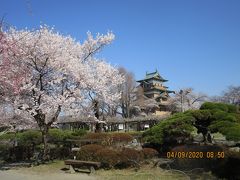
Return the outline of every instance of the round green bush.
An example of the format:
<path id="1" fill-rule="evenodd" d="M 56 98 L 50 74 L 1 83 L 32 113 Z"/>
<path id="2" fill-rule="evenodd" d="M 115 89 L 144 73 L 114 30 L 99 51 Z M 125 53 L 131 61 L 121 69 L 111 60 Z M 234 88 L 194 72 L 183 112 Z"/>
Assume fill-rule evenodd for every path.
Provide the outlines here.
<path id="1" fill-rule="evenodd" d="M 221 110 L 227 112 L 228 112 L 228 106 L 226 104 L 222 103 L 216 103 L 210 102 L 206 102 L 202 104 L 200 108 L 202 110 L 206 109 L 211 110 L 218 109 L 216 110 Z"/>
<path id="2" fill-rule="evenodd" d="M 25 131 L 17 133 L 17 140 L 20 145 L 27 146 L 34 144 L 35 145 L 39 145 L 42 141 L 42 136 L 40 131 L 34 130 L 28 130 L 26 131 Z"/>
<path id="3" fill-rule="evenodd" d="M 79 129 L 77 130 L 76 130 L 72 132 L 72 136 L 74 136 L 81 137 L 83 136 L 88 132 L 84 129 Z"/>
<path id="4" fill-rule="evenodd" d="M 64 141 L 67 139 L 71 139 L 72 137 L 72 131 L 68 130 L 54 129 L 50 129 L 49 132 L 49 142 L 57 142 L 55 143 L 59 142 Z"/>
<path id="5" fill-rule="evenodd" d="M 203 109 L 213 110 L 215 109 L 224 111 L 230 113 L 239 113 L 239 111 L 238 107 L 232 104 L 219 103 L 211 102 L 205 102 L 205 103 L 201 105 L 200 109 L 204 110 Z"/>
<path id="6" fill-rule="evenodd" d="M 191 114 L 185 113 L 178 113 L 165 120 L 162 121 L 148 130 L 143 133 L 144 140 L 148 142 L 159 144 L 171 143 L 176 144 L 178 139 L 186 140 L 191 138 L 191 133 L 194 129 L 193 127 L 193 123 L 195 119 Z"/>
<path id="7" fill-rule="evenodd" d="M 219 132 L 226 136 L 227 140 L 240 141 L 240 114 L 237 107 L 233 105 L 220 103 L 206 102 L 201 106 L 200 110 L 193 110 L 175 114 L 168 118 L 162 121 L 155 126 L 144 132 L 143 135 L 144 139 L 146 142 L 158 145 L 163 145 L 170 148 L 179 144 L 187 143 L 192 141 L 192 133 L 195 127 L 197 129 L 197 133 L 201 133 L 203 136 L 205 141 L 211 142 L 211 137 L 209 133 L 214 133 Z"/>

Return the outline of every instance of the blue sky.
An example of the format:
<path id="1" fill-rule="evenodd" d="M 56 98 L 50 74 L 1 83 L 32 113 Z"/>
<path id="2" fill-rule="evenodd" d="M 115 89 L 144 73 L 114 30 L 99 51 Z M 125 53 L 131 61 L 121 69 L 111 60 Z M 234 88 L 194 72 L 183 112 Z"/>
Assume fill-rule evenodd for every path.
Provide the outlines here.
<path id="1" fill-rule="evenodd" d="M 86 37 L 86 32 L 90 31 L 95 34 L 96 32 L 105 33 L 110 30 L 116 35 L 116 40 L 100 54 L 98 56 L 105 59 L 112 64 L 122 66 L 133 72 L 138 80 L 145 76 L 146 71 L 153 71 L 157 68 L 162 76 L 170 81 L 166 83 L 171 89 L 176 90 L 186 87 L 191 87 L 200 92 L 206 93 L 210 95 L 218 95 L 230 85 L 240 85 L 240 1 L 234 0 L 145 0 L 55 0 L 1 0 L 0 14 L 8 23 L 19 28 L 37 28 L 42 23 L 53 26 L 62 33 L 70 35 L 81 41 Z"/>

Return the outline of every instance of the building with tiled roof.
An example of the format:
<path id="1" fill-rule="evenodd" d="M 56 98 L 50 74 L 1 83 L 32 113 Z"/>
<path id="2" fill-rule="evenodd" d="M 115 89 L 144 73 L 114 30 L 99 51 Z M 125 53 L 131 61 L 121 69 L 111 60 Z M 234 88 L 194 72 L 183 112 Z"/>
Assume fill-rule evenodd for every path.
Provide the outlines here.
<path id="1" fill-rule="evenodd" d="M 154 99 L 159 103 L 159 111 L 165 111 L 166 108 L 165 107 L 168 103 L 169 95 L 170 93 L 174 93 L 174 91 L 168 89 L 168 87 L 163 84 L 168 81 L 161 76 L 157 70 L 155 72 L 151 72 L 151 73 L 146 72 L 145 78 L 136 82 L 140 83 L 140 85 L 138 86 L 142 87 L 145 96 L 149 98 Z M 158 113 L 160 112 L 155 112 Z"/>

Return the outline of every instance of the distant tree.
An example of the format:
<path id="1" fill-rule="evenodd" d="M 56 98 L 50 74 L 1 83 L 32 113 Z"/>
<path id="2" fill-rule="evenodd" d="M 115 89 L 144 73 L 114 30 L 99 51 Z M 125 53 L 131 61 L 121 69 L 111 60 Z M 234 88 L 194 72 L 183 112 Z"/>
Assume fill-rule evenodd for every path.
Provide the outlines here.
<path id="1" fill-rule="evenodd" d="M 133 116 L 145 115 L 145 116 L 149 115 L 153 113 L 158 109 L 159 109 L 159 104 L 156 100 L 152 98 L 148 98 L 148 97 L 144 95 L 144 91 L 142 87 L 141 86 L 137 86 L 134 92 L 134 94 L 135 94 L 133 102 L 132 101 L 133 106 L 131 107 L 131 111 Z"/>
<path id="2" fill-rule="evenodd" d="M 175 92 L 175 94 L 170 100 L 172 108 L 170 106 L 169 108 L 174 110 L 172 111 L 178 111 L 183 112 L 187 110 L 194 109 L 198 109 L 201 105 L 203 102 L 207 100 L 207 95 L 201 93 L 197 93 L 191 88 L 185 88 Z"/>
<path id="3" fill-rule="evenodd" d="M 134 77 L 133 73 L 127 71 L 125 68 L 121 67 L 118 69 L 120 73 L 124 78 L 125 79 L 124 83 L 120 86 L 121 95 L 120 104 L 121 113 L 122 117 L 127 118 L 131 117 L 130 116 L 130 111 L 134 98 L 134 92 L 136 85 L 136 81 Z"/>
<path id="4" fill-rule="evenodd" d="M 212 101 L 217 102 L 221 102 L 233 104 L 240 105 L 240 86 L 229 86 L 227 90 L 223 91 L 222 95 L 220 96 L 215 96 L 211 98 Z"/>

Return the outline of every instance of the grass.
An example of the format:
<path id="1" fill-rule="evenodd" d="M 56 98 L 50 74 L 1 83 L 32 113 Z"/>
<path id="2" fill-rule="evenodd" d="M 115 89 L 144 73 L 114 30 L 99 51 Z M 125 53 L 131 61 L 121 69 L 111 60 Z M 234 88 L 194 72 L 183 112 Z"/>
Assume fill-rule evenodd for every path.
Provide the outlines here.
<path id="1" fill-rule="evenodd" d="M 41 173 L 47 173 L 45 174 L 52 173 L 56 173 L 61 172 L 61 169 L 65 167 L 64 162 L 59 160 L 58 161 L 54 161 L 46 164 L 42 164 L 38 166 L 34 166 L 29 168 L 23 168 L 22 170 L 27 172 L 38 173 L 36 174 Z"/>
<path id="2" fill-rule="evenodd" d="M 184 172 L 176 170 L 166 170 L 159 168 L 154 168 L 150 165 L 144 165 L 137 171 L 134 170 L 136 169 L 127 169 L 119 170 L 115 169 L 109 170 L 105 170 L 101 169 L 96 171 L 94 175 L 88 175 L 89 178 L 100 180 L 153 180 L 186 180 L 191 178 L 192 179 L 217 179 L 213 176 L 212 176 L 210 172 L 201 173 L 201 174 L 196 173 L 192 174 L 185 174 Z M 32 167 L 28 168 L 21 168 L 21 172 L 23 172 L 27 174 L 45 175 L 56 174 L 61 174 L 70 175 L 69 173 L 65 173 L 60 169 L 66 168 L 63 161 L 55 161 L 50 163 Z M 79 175 L 87 175 L 84 173 L 75 173 L 74 175 L 78 177 L 78 174 L 80 178 L 81 176 Z"/>
<path id="3" fill-rule="evenodd" d="M 158 179 L 165 180 L 176 180 L 174 179 L 183 180 L 188 179 L 188 177 L 182 173 L 173 171 L 164 170 L 160 168 L 152 168 L 149 166 L 145 166 L 136 172 L 134 169 L 114 170 L 105 170 L 101 169 L 96 171 L 94 175 L 89 175 L 99 180 L 127 180 L 125 179 L 132 180 L 160 180 Z M 64 162 L 62 161 L 55 161 L 50 163 L 32 167 L 28 168 L 21 168 L 21 171 L 26 173 L 33 174 L 41 174 L 62 173 L 61 169 L 65 167 Z"/>
<path id="4" fill-rule="evenodd" d="M 159 168 L 153 168 L 152 165 L 145 165 L 141 167 L 142 168 L 137 171 L 134 170 L 136 169 L 128 169 L 118 170 L 114 169 L 110 170 L 105 170 L 101 169 L 96 171 L 95 174 L 93 174 L 89 175 L 85 173 L 80 173 L 70 174 L 61 170 L 61 169 L 66 168 L 63 161 L 58 160 L 50 163 L 32 167 L 28 168 L 19 168 L 17 171 L 29 176 L 30 178 L 33 175 L 37 177 L 47 176 L 51 176 L 52 178 L 57 177 L 72 180 L 72 179 L 76 179 L 87 178 L 88 180 L 92 179 L 101 180 L 153 180 L 185 180 L 190 179 L 189 175 L 190 177 L 191 175 L 191 179 L 213 179 L 215 180 L 214 176 L 208 173 L 202 174 L 188 174 L 188 175 L 183 172 L 175 170 L 166 170 Z"/>
<path id="5" fill-rule="evenodd" d="M 176 180 L 174 179 L 182 180 L 180 179 L 185 180 L 189 178 L 185 175 L 179 172 L 169 171 L 158 168 L 154 168 L 146 167 L 145 168 L 141 168 L 140 170 L 136 172 L 132 169 L 118 170 L 110 170 L 106 171 L 104 170 L 100 170 L 96 171 L 96 176 L 99 178 L 97 179 L 112 180 L 156 180 Z"/>

